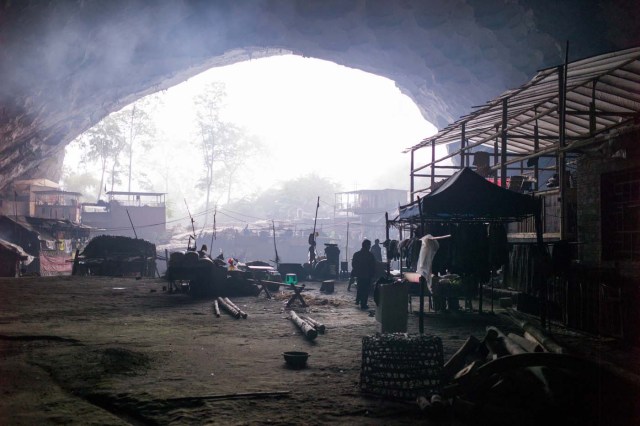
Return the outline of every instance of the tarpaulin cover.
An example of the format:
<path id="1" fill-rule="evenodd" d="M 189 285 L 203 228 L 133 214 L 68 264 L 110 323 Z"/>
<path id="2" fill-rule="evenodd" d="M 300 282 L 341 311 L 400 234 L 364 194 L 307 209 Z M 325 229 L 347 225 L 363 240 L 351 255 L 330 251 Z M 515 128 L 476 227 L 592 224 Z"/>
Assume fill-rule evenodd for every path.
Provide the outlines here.
<path id="1" fill-rule="evenodd" d="M 420 200 L 421 206 L 417 202 L 401 207 L 396 221 L 401 222 L 420 221 L 420 208 L 422 211 L 422 219 L 426 221 L 516 221 L 535 214 L 538 202 L 533 196 L 519 193 L 495 185 L 473 171 L 469 168 L 463 168 L 449 178 L 438 188 Z"/>
<path id="2" fill-rule="evenodd" d="M 67 257 L 63 257 L 52 255 L 51 256 L 41 252 L 39 257 L 40 261 L 40 272 L 42 276 L 69 275 L 71 275 L 72 269 L 72 262 L 67 262 Z"/>
<path id="3" fill-rule="evenodd" d="M 123 236 L 115 236 L 104 235 L 93 238 L 84 249 L 81 255 L 87 258 L 104 258 L 115 255 L 126 256 L 136 256 L 155 257 L 156 253 L 156 249 L 155 245 L 147 241 L 140 239 L 135 239 Z"/>

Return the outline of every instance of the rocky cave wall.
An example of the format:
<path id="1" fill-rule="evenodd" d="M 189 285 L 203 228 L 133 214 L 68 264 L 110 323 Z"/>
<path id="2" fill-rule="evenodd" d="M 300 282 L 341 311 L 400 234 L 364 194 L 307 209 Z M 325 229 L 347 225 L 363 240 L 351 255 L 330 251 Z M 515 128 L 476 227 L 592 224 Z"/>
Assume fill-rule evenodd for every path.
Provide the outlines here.
<path id="1" fill-rule="evenodd" d="M 323 59 L 387 77 L 416 102 L 426 119 L 441 127 L 504 91 L 527 81 L 538 69 L 563 63 L 565 42 L 570 40 L 570 60 L 639 44 L 638 13 L 640 5 L 636 0 L 587 1 L 511 0 L 259 0 L 252 1 L 218 0 L 147 1 L 139 0 L 0 0 L 0 190 L 14 179 L 32 177 L 58 178 L 65 145 L 105 116 L 146 95 L 174 85 L 209 68 L 258 57 L 290 53 Z"/>

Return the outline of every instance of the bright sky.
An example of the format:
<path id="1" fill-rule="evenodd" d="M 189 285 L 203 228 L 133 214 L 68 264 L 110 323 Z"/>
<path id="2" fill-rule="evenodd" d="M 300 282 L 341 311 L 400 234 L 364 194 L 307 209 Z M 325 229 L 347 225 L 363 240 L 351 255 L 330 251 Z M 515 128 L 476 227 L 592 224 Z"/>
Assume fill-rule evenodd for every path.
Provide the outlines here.
<path id="1" fill-rule="evenodd" d="M 209 70 L 164 92 L 163 96 L 165 108 L 159 112 L 158 121 L 159 130 L 170 140 L 184 140 L 193 125 L 193 99 L 203 85 L 212 81 L 224 81 L 227 91 L 225 117 L 258 137 L 267 148 L 269 167 L 261 166 L 260 158 L 247 165 L 247 170 L 255 170 L 257 174 L 251 179 L 243 179 L 252 184 L 236 191 L 234 198 L 244 194 L 239 193 L 266 189 L 281 181 L 314 173 L 342 184 L 342 190 L 398 188 L 409 188 L 409 154 L 403 154 L 402 150 L 435 133 L 437 129 L 422 117 L 417 107 L 410 98 L 402 94 L 392 80 L 326 61 L 290 55 L 258 59 Z M 201 165 L 197 160 L 198 151 L 193 146 L 172 154 L 171 163 L 184 162 L 194 175 L 199 174 Z M 73 164 L 73 155 L 69 155 L 67 164 Z"/>
<path id="2" fill-rule="evenodd" d="M 413 101 L 401 93 L 389 79 L 321 60 L 291 55 L 259 59 L 212 69 L 168 90 L 165 95 L 166 115 L 160 122 L 167 125 L 165 131 L 169 134 L 176 132 L 176 138 L 181 131 L 180 123 L 190 124 L 192 100 L 201 85 L 211 81 L 223 81 L 227 88 L 226 118 L 244 127 L 263 141 L 273 158 L 280 160 L 282 165 L 296 163 L 297 167 L 261 169 L 259 183 L 264 187 L 314 171 L 319 175 L 341 183 L 346 190 L 408 187 L 409 154 L 402 154 L 403 149 L 436 132 L 436 128 L 424 119 Z M 401 168 L 403 176 L 390 176 L 389 172 Z"/>

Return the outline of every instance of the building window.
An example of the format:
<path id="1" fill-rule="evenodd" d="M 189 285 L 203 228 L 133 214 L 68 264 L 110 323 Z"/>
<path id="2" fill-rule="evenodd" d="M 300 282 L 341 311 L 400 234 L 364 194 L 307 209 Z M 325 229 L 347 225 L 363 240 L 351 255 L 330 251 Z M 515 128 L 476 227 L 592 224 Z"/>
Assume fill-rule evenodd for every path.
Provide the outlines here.
<path id="1" fill-rule="evenodd" d="M 640 261 L 640 167 L 629 170 L 605 174 L 601 177 L 601 207 L 602 229 L 602 260 L 613 260 Z"/>

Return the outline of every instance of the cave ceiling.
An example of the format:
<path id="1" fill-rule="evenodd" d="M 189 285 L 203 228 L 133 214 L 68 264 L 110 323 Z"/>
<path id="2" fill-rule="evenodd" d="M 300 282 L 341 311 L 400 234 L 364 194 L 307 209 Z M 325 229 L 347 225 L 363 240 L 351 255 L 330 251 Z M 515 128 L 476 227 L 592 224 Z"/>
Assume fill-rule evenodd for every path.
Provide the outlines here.
<path id="1" fill-rule="evenodd" d="M 0 0 L 0 190 L 16 179 L 38 177 L 59 180 L 65 145 L 109 114 L 146 95 L 173 86 L 209 68 L 261 57 L 290 53 L 322 59 L 389 78 L 417 104 L 425 118 L 440 128 L 504 91 L 526 82 L 538 69 L 563 63 L 567 40 L 571 60 L 640 44 L 638 17 L 638 0 L 587 1 L 507 0 L 256 0 L 252 1 L 218 0 L 147 1 L 137 0 Z"/>

